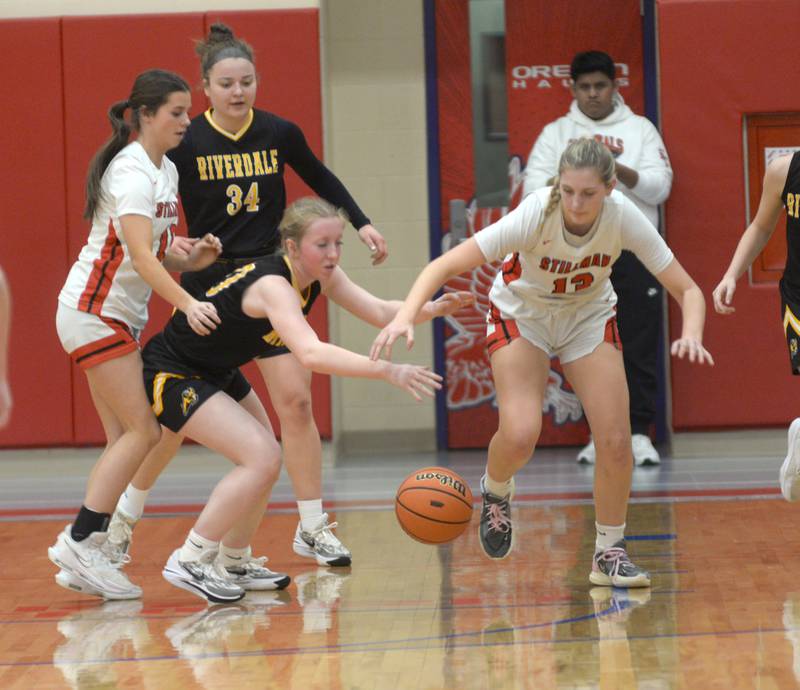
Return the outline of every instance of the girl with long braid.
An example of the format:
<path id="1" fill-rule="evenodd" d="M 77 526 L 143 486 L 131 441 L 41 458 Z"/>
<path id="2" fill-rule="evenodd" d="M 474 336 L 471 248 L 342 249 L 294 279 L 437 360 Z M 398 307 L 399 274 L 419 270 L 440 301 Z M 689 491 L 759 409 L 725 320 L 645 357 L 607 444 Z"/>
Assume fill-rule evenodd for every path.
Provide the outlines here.
<path id="1" fill-rule="evenodd" d="M 705 304 L 702 293 L 671 252 L 654 227 L 631 201 L 615 190 L 615 160 L 603 145 L 592 139 L 579 139 L 569 145 L 562 155 L 554 184 L 530 194 L 508 215 L 436 259 L 422 271 L 392 322 L 382 330 L 372 345 L 371 358 L 377 359 L 385 347 L 390 357 L 392 344 L 403 335 L 412 346 L 414 317 L 427 299 L 451 278 L 480 265 L 505 258 L 490 293 L 491 307 L 487 319 L 487 339 L 499 413 L 499 427 L 489 445 L 486 471 L 481 481 L 483 500 L 479 529 L 481 548 L 490 559 L 507 558 L 513 547 L 512 503 L 515 473 L 529 462 L 541 430 L 543 400 L 552 357 L 558 357 L 566 375 L 582 403 L 598 451 L 594 487 L 596 522 L 595 552 L 589 579 L 593 584 L 626 587 L 649 587 L 650 574 L 629 559 L 625 547 L 624 534 L 633 463 L 631 452 L 627 386 L 615 317 L 616 297 L 609 278 L 613 264 L 624 248 L 633 252 L 681 306 L 684 321 L 680 337 L 672 343 L 671 354 L 698 364 L 714 362 L 702 344 Z"/>

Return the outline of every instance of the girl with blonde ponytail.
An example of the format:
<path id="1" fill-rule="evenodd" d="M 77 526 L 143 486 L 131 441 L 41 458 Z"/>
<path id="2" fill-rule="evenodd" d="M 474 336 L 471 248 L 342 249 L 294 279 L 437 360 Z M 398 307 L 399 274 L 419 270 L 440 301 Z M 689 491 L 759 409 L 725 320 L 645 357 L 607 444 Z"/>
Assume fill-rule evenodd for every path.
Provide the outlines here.
<path id="1" fill-rule="evenodd" d="M 483 502 L 478 535 L 483 550 L 490 559 L 505 559 L 513 549 L 514 537 L 511 508 L 514 474 L 531 460 L 541 429 L 543 399 L 553 357 L 558 357 L 568 379 L 582 403 L 598 451 L 594 490 L 597 534 L 589 579 L 593 584 L 623 587 L 649 587 L 650 575 L 630 560 L 625 549 L 624 532 L 632 469 L 628 392 L 615 316 L 616 297 L 610 281 L 611 267 L 624 248 L 633 252 L 682 307 L 683 333 L 672 343 L 671 354 L 698 364 L 714 362 L 702 344 L 705 304 L 701 291 L 675 258 L 654 227 L 631 201 L 614 189 L 616 182 L 614 160 L 608 149 L 592 138 L 572 141 L 562 155 L 554 184 L 528 195 L 513 212 L 431 262 L 420 274 L 395 318 L 375 339 L 370 356 L 376 360 L 385 349 L 390 357 L 392 344 L 403 335 L 412 346 L 414 318 L 424 302 L 451 278 L 490 261 L 504 260 L 490 293 L 491 307 L 487 319 L 487 339 L 499 413 L 499 426 L 490 443 L 486 471 L 481 482 Z"/>

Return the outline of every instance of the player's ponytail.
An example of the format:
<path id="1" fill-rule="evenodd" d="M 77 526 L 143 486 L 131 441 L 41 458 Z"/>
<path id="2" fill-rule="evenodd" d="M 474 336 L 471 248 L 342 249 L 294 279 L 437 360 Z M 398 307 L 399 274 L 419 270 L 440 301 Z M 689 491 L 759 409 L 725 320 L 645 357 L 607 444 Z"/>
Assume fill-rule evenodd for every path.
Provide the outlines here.
<path id="1" fill-rule="evenodd" d="M 210 27 L 206 40 L 195 41 L 195 51 L 200 59 L 201 75 L 204 82 L 208 82 L 210 70 L 219 61 L 228 58 L 242 58 L 254 64 L 253 48 L 245 41 L 236 37 L 233 32 L 227 25 L 217 22 Z"/>
<path id="2" fill-rule="evenodd" d="M 559 205 L 561 198 L 561 193 L 559 184 L 560 180 L 560 175 L 556 175 L 552 180 L 552 185 L 544 215 L 545 220 Z"/>
<path id="3" fill-rule="evenodd" d="M 86 204 L 83 217 L 92 221 L 100 201 L 102 193 L 101 183 L 104 172 L 116 154 L 128 144 L 132 132 L 138 132 L 140 128 L 140 116 L 142 112 L 153 114 L 168 100 L 170 94 L 177 91 L 189 92 L 190 88 L 183 78 L 169 71 L 154 69 L 142 73 L 137 76 L 128 100 L 115 102 L 108 111 L 108 116 L 112 129 L 112 135 L 95 154 L 90 164 L 86 184 Z M 131 111 L 130 122 L 125 120 L 125 112 L 129 107 Z"/>

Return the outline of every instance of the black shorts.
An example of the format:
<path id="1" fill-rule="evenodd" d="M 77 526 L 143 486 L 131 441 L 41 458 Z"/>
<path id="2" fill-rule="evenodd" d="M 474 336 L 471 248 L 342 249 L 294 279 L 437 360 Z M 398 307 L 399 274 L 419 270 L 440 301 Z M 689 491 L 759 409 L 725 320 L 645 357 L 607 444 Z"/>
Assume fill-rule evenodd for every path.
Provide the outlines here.
<path id="1" fill-rule="evenodd" d="M 782 290 L 781 295 L 782 320 L 789 354 L 791 367 L 793 375 L 800 375 L 800 304 L 789 299 Z"/>
<path id="2" fill-rule="evenodd" d="M 222 391 L 238 402 L 249 394 L 251 387 L 246 378 L 237 368 L 219 372 L 206 372 L 196 371 L 171 357 L 160 333 L 147 343 L 142 353 L 144 385 L 153 410 L 159 422 L 172 431 L 178 433 L 191 416 L 214 394 Z"/>
<path id="3" fill-rule="evenodd" d="M 197 299 L 203 300 L 206 291 L 224 279 L 227 275 L 243 265 L 250 263 L 260 257 L 254 257 L 243 259 L 219 259 L 208 267 L 200 271 L 181 273 L 181 285 L 188 293 Z M 288 347 L 267 345 L 267 349 L 259 355 L 255 359 L 265 359 L 291 352 Z"/>

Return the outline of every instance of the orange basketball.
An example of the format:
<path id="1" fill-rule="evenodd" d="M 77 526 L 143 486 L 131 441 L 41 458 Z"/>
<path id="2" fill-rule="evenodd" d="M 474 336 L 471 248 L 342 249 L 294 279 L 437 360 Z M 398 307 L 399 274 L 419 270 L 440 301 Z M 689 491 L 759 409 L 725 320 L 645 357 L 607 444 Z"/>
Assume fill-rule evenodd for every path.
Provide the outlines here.
<path id="1" fill-rule="evenodd" d="M 397 520 L 404 531 L 415 540 L 428 544 L 439 544 L 451 541 L 464 532 L 471 519 L 473 507 L 473 498 L 471 490 L 463 478 L 453 471 L 442 467 L 428 467 L 413 472 L 401 483 L 396 494 L 395 509 Z"/>

